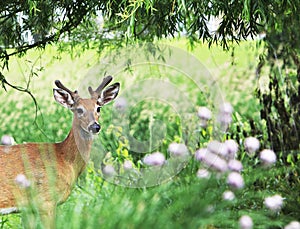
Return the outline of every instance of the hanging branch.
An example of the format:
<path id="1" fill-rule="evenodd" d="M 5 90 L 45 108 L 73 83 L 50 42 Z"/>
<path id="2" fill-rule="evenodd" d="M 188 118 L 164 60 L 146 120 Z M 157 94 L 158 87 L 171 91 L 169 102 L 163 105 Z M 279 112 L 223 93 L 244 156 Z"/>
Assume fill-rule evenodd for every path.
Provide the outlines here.
<path id="1" fill-rule="evenodd" d="M 34 103 L 35 107 L 35 118 L 34 122 L 36 122 L 38 110 L 39 110 L 38 104 L 36 99 L 29 89 L 29 85 L 28 84 L 26 88 L 23 87 L 14 85 L 8 82 L 5 77 L 2 73 L 1 71 L 0 74 L 0 80 L 3 88 L 6 92 L 6 85 L 18 91 L 26 93 L 31 97 Z"/>

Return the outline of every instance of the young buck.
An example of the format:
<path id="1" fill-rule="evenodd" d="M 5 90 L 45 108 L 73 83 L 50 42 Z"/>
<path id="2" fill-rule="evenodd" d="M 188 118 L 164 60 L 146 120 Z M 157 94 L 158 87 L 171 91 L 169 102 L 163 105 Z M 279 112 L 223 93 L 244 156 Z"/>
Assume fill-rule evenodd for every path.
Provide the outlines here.
<path id="1" fill-rule="evenodd" d="M 79 96 L 77 91 L 73 92 L 64 86 L 60 81 L 56 80 L 55 83 L 58 89 L 53 89 L 55 100 L 59 103 L 73 112 L 73 122 L 72 127 L 68 135 L 64 141 L 59 143 L 31 143 L 9 146 L 0 146 L 0 214 L 6 214 L 16 212 L 21 208 L 31 206 L 33 201 L 35 207 L 40 215 L 44 227 L 51 228 L 55 228 L 55 211 L 57 204 L 64 202 L 68 197 L 74 184 L 79 176 L 85 168 L 90 155 L 91 146 L 92 146 L 93 135 L 98 134 L 101 127 L 98 121 L 101 107 L 116 98 L 118 94 L 120 85 L 117 83 L 105 88 L 113 79 L 109 76 L 104 78 L 101 84 L 94 92 L 91 87 L 87 88 L 92 98 L 84 99 Z M 32 225 L 29 227 L 36 227 Z"/>

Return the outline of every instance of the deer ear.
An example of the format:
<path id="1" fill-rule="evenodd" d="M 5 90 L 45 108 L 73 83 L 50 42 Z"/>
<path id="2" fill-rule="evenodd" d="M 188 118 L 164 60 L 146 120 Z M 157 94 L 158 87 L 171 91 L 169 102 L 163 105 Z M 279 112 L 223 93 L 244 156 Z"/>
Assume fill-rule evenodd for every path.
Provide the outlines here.
<path id="1" fill-rule="evenodd" d="M 104 90 L 103 90 L 99 99 L 98 100 L 99 104 L 102 106 L 110 102 L 116 98 L 119 92 L 120 86 L 119 82 L 114 84 L 108 87 Z"/>
<path id="2" fill-rule="evenodd" d="M 75 102 L 71 95 L 71 94 L 66 91 L 62 89 L 53 89 L 53 92 L 55 100 L 62 105 L 67 108 L 70 109 L 72 108 Z"/>

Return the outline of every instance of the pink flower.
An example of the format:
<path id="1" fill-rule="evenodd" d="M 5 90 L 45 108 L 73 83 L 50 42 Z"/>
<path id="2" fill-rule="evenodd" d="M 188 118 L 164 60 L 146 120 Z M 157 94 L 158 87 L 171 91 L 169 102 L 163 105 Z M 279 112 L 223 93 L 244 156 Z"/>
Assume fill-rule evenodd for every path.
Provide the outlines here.
<path id="1" fill-rule="evenodd" d="M 220 113 L 225 114 L 229 114 L 231 115 L 233 111 L 233 108 L 231 104 L 227 102 L 222 103 L 219 107 Z"/>
<path id="2" fill-rule="evenodd" d="M 108 164 L 109 165 L 105 165 L 102 170 L 103 174 L 108 177 L 112 177 L 116 175 L 116 173 L 115 169 L 112 165 Z"/>
<path id="3" fill-rule="evenodd" d="M 265 149 L 260 152 L 260 159 L 265 166 L 269 166 L 275 163 L 276 161 L 276 155 L 273 150 L 267 149 Z"/>
<path id="4" fill-rule="evenodd" d="M 230 160 L 228 163 L 228 166 L 229 170 L 239 172 L 241 172 L 243 168 L 243 166 L 241 162 L 237 160 L 233 159 L 234 160 Z"/>
<path id="5" fill-rule="evenodd" d="M 246 150 L 251 156 L 254 155 L 255 152 L 259 149 L 260 145 L 260 143 L 258 139 L 254 137 L 247 137 L 244 142 L 244 145 Z"/>
<path id="6" fill-rule="evenodd" d="M 231 139 L 227 140 L 223 143 L 227 146 L 228 156 L 227 154 L 228 158 L 233 159 L 235 158 L 236 154 L 238 151 L 239 146 L 237 145 L 239 144 L 235 143 L 237 142 Z"/>
<path id="7" fill-rule="evenodd" d="M 226 157 L 228 153 L 228 149 L 226 144 L 220 142 L 215 140 L 211 141 L 210 141 L 207 146 L 208 150 L 212 152 L 213 153 L 214 153 L 223 157 Z"/>
<path id="8" fill-rule="evenodd" d="M 8 135 L 3 135 L 1 138 L 1 144 L 4 145 L 13 145 L 15 143 L 14 138 Z"/>
<path id="9" fill-rule="evenodd" d="M 240 189 L 244 187 L 244 181 L 242 175 L 237 172 L 233 172 L 229 173 L 229 174 L 227 178 L 227 184 L 231 186 L 233 188 Z"/>
<path id="10" fill-rule="evenodd" d="M 164 154 L 163 154 L 159 152 L 154 152 L 156 153 L 149 154 L 144 157 L 143 161 L 146 165 L 153 166 L 162 166 L 165 162 L 165 158 Z"/>
<path id="11" fill-rule="evenodd" d="M 283 204 L 283 199 L 280 195 L 276 194 L 276 195 L 269 197 L 265 198 L 264 203 L 266 207 L 272 211 L 275 211 L 276 212 L 280 210 Z"/>
<path id="12" fill-rule="evenodd" d="M 232 119 L 232 115 L 233 109 L 230 103 L 224 102 L 226 103 L 221 104 L 219 110 L 218 119 L 219 123 L 227 128 L 227 126 L 231 123 Z"/>
<path id="13" fill-rule="evenodd" d="M 252 229 L 253 227 L 253 222 L 250 216 L 246 215 L 245 215 L 241 217 L 239 221 L 239 225 L 240 229 Z"/>
<path id="14" fill-rule="evenodd" d="M 132 161 L 128 160 L 125 160 L 123 164 L 123 167 L 125 171 L 131 170 L 133 168 L 133 164 Z"/>
<path id="15" fill-rule="evenodd" d="M 210 120 L 212 116 L 212 112 L 206 107 L 199 107 L 198 112 L 198 116 L 200 120 L 200 126 L 205 128 L 207 125 L 208 120 Z"/>
<path id="16" fill-rule="evenodd" d="M 15 179 L 16 184 L 21 188 L 26 188 L 30 187 L 30 182 L 26 177 L 24 174 L 18 174 Z"/>
<path id="17" fill-rule="evenodd" d="M 210 172 L 206 169 L 199 169 L 197 172 L 197 177 L 199 178 L 208 179 L 210 176 Z"/>
<path id="18" fill-rule="evenodd" d="M 217 119 L 219 123 L 221 123 L 223 126 L 228 127 L 228 126 L 232 121 L 232 116 L 228 114 L 219 114 L 218 117 L 218 119 Z"/>
<path id="19" fill-rule="evenodd" d="M 185 144 L 179 143 L 171 143 L 168 148 L 168 150 L 170 154 L 170 155 L 174 156 L 178 156 L 180 157 L 184 156 L 188 156 L 189 152 L 188 153 L 188 149 Z"/>
<path id="20" fill-rule="evenodd" d="M 228 190 L 224 192 L 222 196 L 224 200 L 226 200 L 231 201 L 235 199 L 235 196 L 233 192 Z"/>
<path id="21" fill-rule="evenodd" d="M 195 153 L 195 159 L 199 161 L 202 161 L 207 153 L 209 152 L 207 148 L 202 148 L 198 149 Z"/>
<path id="22" fill-rule="evenodd" d="M 220 172 L 223 172 L 227 171 L 227 162 L 223 159 L 217 155 L 212 153 L 209 151 L 207 151 L 203 156 L 202 154 L 201 160 L 205 165 Z"/>
<path id="23" fill-rule="evenodd" d="M 285 229 L 300 229 L 300 222 L 296 221 L 293 221 L 291 222 L 287 225 L 283 228 Z"/>

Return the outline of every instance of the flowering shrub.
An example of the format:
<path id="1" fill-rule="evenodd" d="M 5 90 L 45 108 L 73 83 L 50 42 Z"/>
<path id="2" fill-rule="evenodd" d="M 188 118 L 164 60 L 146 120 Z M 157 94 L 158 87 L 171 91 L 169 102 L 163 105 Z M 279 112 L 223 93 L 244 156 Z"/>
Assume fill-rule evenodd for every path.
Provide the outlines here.
<path id="1" fill-rule="evenodd" d="M 219 200 L 232 207 L 237 209 L 242 208 L 244 215 L 237 213 L 235 223 L 241 228 L 254 228 L 262 221 L 257 221 L 256 216 L 250 211 L 251 205 L 261 206 L 256 210 L 263 213 L 265 221 L 273 211 L 280 214 L 286 200 L 279 195 L 269 196 L 266 194 L 269 190 L 259 190 L 259 199 L 254 191 L 255 203 L 250 203 L 249 212 L 242 205 L 247 202 L 252 200 L 243 199 L 245 194 L 251 192 L 251 183 L 254 182 L 254 187 L 266 189 L 267 185 L 259 186 L 260 178 L 254 175 L 256 169 L 258 174 L 267 174 L 262 177 L 267 181 L 271 167 L 277 160 L 276 154 L 270 149 L 263 149 L 260 151 L 260 143 L 257 137 L 246 137 L 238 142 L 234 139 L 216 140 L 212 138 L 213 134 L 207 131 L 213 126 L 212 113 L 208 108 L 201 106 L 198 110 L 197 115 L 199 123 L 195 125 L 200 133 L 198 141 L 199 148 L 192 152 L 193 145 L 183 143 L 182 138 L 173 132 L 168 133 L 167 137 L 168 141 L 164 141 L 160 151 L 155 151 L 147 154 L 140 160 L 125 159 L 122 166 L 125 173 L 120 170 L 118 176 L 122 176 L 129 175 L 135 179 L 143 179 L 146 171 L 154 177 L 150 179 L 161 179 L 178 174 L 170 172 L 177 167 L 184 158 L 188 158 L 188 161 L 184 161 L 186 168 L 181 172 L 182 166 L 179 172 L 179 177 L 184 177 L 185 171 L 191 169 L 192 173 L 188 175 L 196 178 L 200 184 L 205 183 L 202 191 L 209 189 L 211 183 L 214 179 L 219 184 L 217 189 L 223 187 L 222 189 L 213 191 L 213 193 L 218 195 Z M 219 123 L 222 129 L 229 129 L 232 118 L 233 108 L 228 102 L 224 106 L 220 105 L 220 110 L 215 121 Z M 207 201 L 205 203 L 206 209 L 212 216 L 217 215 L 222 209 L 217 210 L 219 204 Z M 216 221 L 212 221 L 214 225 L 222 225 L 225 227 L 232 225 L 232 221 L 223 223 Z M 149 182 L 149 176 L 144 182 Z M 272 220 L 267 223 L 272 226 Z M 119 177 L 117 183 L 122 182 Z M 264 208 L 269 209 L 266 213 Z M 152 170 L 142 170 L 145 169 L 149 168 Z M 131 171 L 131 173 L 126 173 L 126 171 Z M 225 119 L 221 118 L 225 115 Z M 188 138 L 185 142 L 189 142 Z M 194 185 L 189 183 L 186 185 Z"/>

